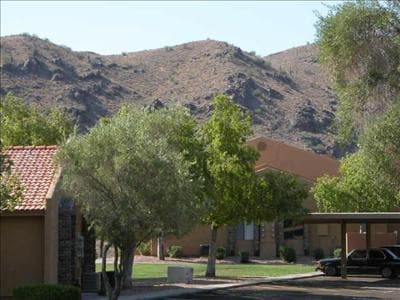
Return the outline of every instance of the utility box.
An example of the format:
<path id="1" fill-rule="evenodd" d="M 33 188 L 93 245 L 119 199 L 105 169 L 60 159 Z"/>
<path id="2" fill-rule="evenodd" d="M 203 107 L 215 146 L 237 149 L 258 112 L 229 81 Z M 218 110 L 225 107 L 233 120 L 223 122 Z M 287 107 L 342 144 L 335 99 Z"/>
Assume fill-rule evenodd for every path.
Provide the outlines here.
<path id="1" fill-rule="evenodd" d="M 193 268 L 187 267 L 172 266 L 168 266 L 167 275 L 167 282 L 172 283 L 192 283 L 193 281 Z"/>

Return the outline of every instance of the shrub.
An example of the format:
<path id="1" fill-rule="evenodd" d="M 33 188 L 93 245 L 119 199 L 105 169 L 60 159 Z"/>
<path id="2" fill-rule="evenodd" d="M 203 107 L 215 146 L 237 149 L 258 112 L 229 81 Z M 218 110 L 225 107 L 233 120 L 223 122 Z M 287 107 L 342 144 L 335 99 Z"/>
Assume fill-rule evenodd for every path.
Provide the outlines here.
<path id="1" fill-rule="evenodd" d="M 339 258 L 341 257 L 341 250 L 342 252 L 341 248 L 336 248 L 333 253 L 334 257 Z"/>
<path id="2" fill-rule="evenodd" d="M 226 252 L 226 251 L 224 247 L 220 247 L 217 249 L 216 258 L 220 260 L 225 258 Z"/>
<path id="3" fill-rule="evenodd" d="M 149 256 L 151 253 L 151 243 L 150 241 L 148 242 L 142 242 L 137 248 L 137 252 L 141 255 L 145 256 Z"/>
<path id="4" fill-rule="evenodd" d="M 18 287 L 13 290 L 13 299 L 18 300 L 81 300 L 81 293 L 80 289 L 74 286 L 67 285 L 51 284 L 32 284 Z"/>
<path id="5" fill-rule="evenodd" d="M 323 249 L 319 248 L 317 248 L 313 250 L 313 256 L 316 260 L 320 260 L 320 259 L 324 258 L 324 253 Z"/>
<path id="6" fill-rule="evenodd" d="M 181 246 L 174 245 L 170 245 L 167 251 L 169 257 L 174 258 L 179 258 L 183 256 L 183 250 Z"/>
<path id="7" fill-rule="evenodd" d="M 285 246 L 281 246 L 279 249 L 279 252 L 281 259 L 287 262 L 296 262 L 296 254 L 294 249 L 290 247 Z"/>
<path id="8" fill-rule="evenodd" d="M 249 252 L 245 251 L 242 251 L 239 253 L 240 257 L 240 262 L 243 263 L 248 263 L 249 261 Z"/>

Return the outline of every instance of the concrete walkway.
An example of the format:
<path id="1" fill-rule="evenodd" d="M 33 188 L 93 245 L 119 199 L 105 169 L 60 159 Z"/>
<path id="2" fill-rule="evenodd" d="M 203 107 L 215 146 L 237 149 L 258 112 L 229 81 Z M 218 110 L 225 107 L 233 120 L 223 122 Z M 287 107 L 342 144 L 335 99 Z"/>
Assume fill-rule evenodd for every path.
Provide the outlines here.
<path id="1" fill-rule="evenodd" d="M 324 273 L 318 272 L 314 272 L 312 273 L 298 274 L 294 275 L 290 275 L 278 277 L 269 277 L 253 279 L 244 280 L 240 282 L 220 284 L 215 284 L 201 285 L 194 287 L 190 286 L 192 287 L 184 288 L 175 288 L 139 294 L 140 295 L 123 295 L 118 298 L 124 300 L 140 300 L 161 299 L 171 297 L 175 297 L 188 294 L 193 294 L 202 292 L 206 292 L 216 290 L 233 288 L 259 284 L 272 283 L 282 281 L 301 279 L 310 278 L 320 276 Z M 95 294 L 82 294 L 82 300 L 103 300 L 108 299 L 103 296 L 99 296 Z"/>

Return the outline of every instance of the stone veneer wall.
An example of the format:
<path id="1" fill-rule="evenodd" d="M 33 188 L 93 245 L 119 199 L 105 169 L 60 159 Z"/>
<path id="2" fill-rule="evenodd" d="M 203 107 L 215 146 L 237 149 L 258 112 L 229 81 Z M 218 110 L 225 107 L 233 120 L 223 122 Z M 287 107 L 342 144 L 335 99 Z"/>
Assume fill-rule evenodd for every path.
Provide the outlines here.
<path id="1" fill-rule="evenodd" d="M 59 231 L 58 256 L 58 282 L 64 284 L 78 284 L 78 280 L 75 277 L 76 262 L 75 259 L 75 231 L 76 217 L 74 211 L 71 207 L 65 207 L 61 206 L 59 210 L 59 223 L 58 227 Z"/>
<path id="2" fill-rule="evenodd" d="M 89 229 L 87 222 L 83 218 L 82 223 L 82 235 L 84 239 L 84 256 L 82 262 L 82 291 L 92 292 L 97 291 L 97 279 L 95 271 L 96 267 L 95 265 L 96 255 L 96 244 L 95 233 L 93 229 Z"/>
<path id="3" fill-rule="evenodd" d="M 64 199 L 60 202 L 59 215 L 59 237 L 58 260 L 58 282 L 62 284 L 71 284 L 81 286 L 83 290 L 96 290 L 95 265 L 96 254 L 95 249 L 95 235 L 94 230 L 88 228 L 88 224 L 82 218 L 82 228 L 80 233 L 83 238 L 83 248 L 84 254 L 83 258 L 77 257 L 76 249 L 79 237 L 79 233 L 77 233 L 77 221 L 75 211 L 75 207 L 72 201 Z"/>

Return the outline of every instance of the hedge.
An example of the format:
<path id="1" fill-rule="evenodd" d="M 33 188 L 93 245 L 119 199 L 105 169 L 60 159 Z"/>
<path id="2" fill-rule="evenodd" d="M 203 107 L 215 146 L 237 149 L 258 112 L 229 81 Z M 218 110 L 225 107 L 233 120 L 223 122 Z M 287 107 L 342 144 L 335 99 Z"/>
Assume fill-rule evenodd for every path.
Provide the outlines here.
<path id="1" fill-rule="evenodd" d="M 32 284 L 18 287 L 13 290 L 13 299 L 16 300 L 81 300 L 81 290 L 75 286 L 55 284 Z"/>

